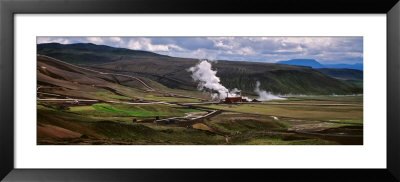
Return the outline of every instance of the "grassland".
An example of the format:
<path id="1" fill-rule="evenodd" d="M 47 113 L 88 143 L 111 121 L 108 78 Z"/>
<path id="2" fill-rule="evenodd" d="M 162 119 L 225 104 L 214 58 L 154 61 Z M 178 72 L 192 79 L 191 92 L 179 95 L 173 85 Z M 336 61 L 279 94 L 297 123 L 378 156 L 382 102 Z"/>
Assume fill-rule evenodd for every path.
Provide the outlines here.
<path id="1" fill-rule="evenodd" d="M 363 103 L 363 96 L 351 96 L 353 95 L 345 96 L 330 96 L 324 95 L 326 96 L 311 96 L 297 97 L 289 98 L 289 100 L 292 99 L 297 99 L 297 101 L 322 101 L 326 102 L 329 101 L 333 101 L 345 103 L 350 102 L 359 103 Z"/>
<path id="2" fill-rule="evenodd" d="M 94 92 L 96 95 L 101 96 L 108 98 L 116 99 L 121 100 L 125 100 L 123 99 L 127 100 L 132 98 L 120 95 L 117 95 L 113 93 L 109 92 Z"/>
<path id="3" fill-rule="evenodd" d="M 283 120 L 277 121 L 271 117 L 253 114 L 244 114 L 232 112 L 225 112 L 204 123 L 213 131 L 218 131 L 223 133 L 227 136 L 229 136 L 229 144 L 252 145 L 314 145 L 337 144 L 336 142 L 308 136 L 304 136 L 296 133 L 286 132 L 291 125 Z M 200 129 L 211 130 L 202 126 L 198 126 Z"/>
<path id="4" fill-rule="evenodd" d="M 127 114 L 133 116 L 143 117 L 162 116 L 173 116 L 176 112 L 177 114 L 176 110 L 172 109 L 166 109 L 165 107 L 161 109 L 157 109 L 156 110 L 154 106 L 140 107 L 136 106 L 127 108 L 128 109 L 120 109 L 127 105 L 120 104 L 119 103 L 120 107 L 116 107 L 108 104 L 94 104 L 92 107 L 96 109 L 98 111 Z M 159 108 L 162 106 L 156 106 Z"/>
<path id="5" fill-rule="evenodd" d="M 295 118 L 311 120 L 332 121 L 351 123 L 362 123 L 363 113 L 363 108 L 358 106 L 318 106 L 296 105 L 278 105 L 256 104 L 245 104 L 241 105 L 209 105 L 204 107 L 216 109 L 221 109 L 221 110 L 238 112 L 242 113 L 257 114 L 270 116 L 270 115 L 274 116 Z"/>
<path id="6" fill-rule="evenodd" d="M 177 107 L 173 107 L 161 104 L 138 105 L 124 104 L 99 103 L 98 104 L 94 104 L 90 106 L 73 106 L 69 108 L 70 109 L 64 112 L 70 112 L 82 115 L 90 116 L 105 117 L 109 116 L 112 117 L 133 117 L 138 118 L 157 117 L 157 116 L 162 118 L 169 117 L 184 116 L 186 112 L 194 112 L 189 109 L 185 108 Z"/>
<path id="7" fill-rule="evenodd" d="M 280 99 L 265 101 L 263 102 L 270 102 L 289 103 L 297 103 L 295 102 L 302 103 L 312 103 L 316 104 L 320 103 L 329 104 L 362 104 L 363 102 L 363 96 L 332 96 L 327 95 L 323 96 L 297 96 L 287 97 L 284 99 Z"/>
<path id="8" fill-rule="evenodd" d="M 113 140 L 124 141 L 133 144 L 221 144 L 225 142 L 224 136 L 217 135 L 209 132 L 196 129 L 188 129 L 176 127 L 150 125 L 144 123 L 132 122 L 133 117 L 138 120 L 156 116 L 168 117 L 183 116 L 187 112 L 195 112 L 198 110 L 185 108 L 168 106 L 169 105 L 146 105 L 110 104 L 101 103 L 88 106 L 73 106 L 68 109 L 60 109 L 46 105 L 39 104 L 37 108 L 38 114 L 38 124 L 59 127 L 82 134 L 82 136 L 87 136 L 91 139 Z M 45 144 L 49 142 L 49 138 L 39 138 L 39 143 Z M 58 142 L 57 138 L 52 142 Z"/>
<path id="9" fill-rule="evenodd" d="M 151 95 L 147 95 L 142 99 L 147 100 L 157 101 L 168 102 L 189 102 L 193 103 L 196 102 L 200 102 L 200 100 L 196 99 L 188 98 L 172 97 L 162 97 Z"/>
<path id="10" fill-rule="evenodd" d="M 243 118 L 228 113 L 218 116 L 207 122 L 195 124 L 192 129 L 165 125 L 158 126 L 150 123 L 137 123 L 129 121 L 131 113 L 119 112 L 120 107 L 112 112 L 101 110 L 97 110 L 95 106 L 78 106 L 72 107 L 68 110 L 62 110 L 51 108 L 42 105 L 38 107 L 38 124 L 42 125 L 59 127 L 69 131 L 73 131 L 89 138 L 82 138 L 78 139 L 74 138 L 54 138 L 50 141 L 47 137 L 38 139 L 39 144 L 47 144 L 46 142 L 58 143 L 67 142 L 73 142 L 71 144 L 80 144 L 85 141 L 90 140 L 94 140 L 86 144 L 102 144 L 124 142 L 127 144 L 159 144 L 163 145 L 172 144 L 176 145 L 185 144 L 207 145 L 218 144 L 244 144 L 249 145 L 270 144 L 277 145 L 300 144 L 330 144 L 335 143 L 318 139 L 310 139 L 308 138 L 299 140 L 285 139 L 294 134 L 271 134 L 266 131 L 279 131 L 287 129 L 288 126 L 279 122 L 274 122 L 274 120 L 268 117 L 261 118 L 257 116 L 247 116 Z M 195 112 L 191 109 L 184 109 L 189 112 Z M 129 106 L 131 112 L 134 108 Z M 119 106 L 112 106 L 116 108 Z"/>
<path id="11" fill-rule="evenodd" d="M 352 144 L 362 142 L 362 138 L 356 141 L 349 141 L 342 138 L 332 138 L 320 137 L 293 132 L 295 130 L 320 131 L 350 127 L 363 127 L 362 106 L 329 106 L 307 105 L 280 105 L 258 104 L 227 105 L 223 104 L 201 105 L 204 107 L 223 110 L 221 114 L 193 125 L 188 128 L 165 124 L 158 125 L 140 122 L 150 119 L 159 118 L 181 117 L 190 113 L 203 112 L 203 110 L 176 105 L 176 106 L 161 104 L 148 104 L 140 105 L 117 103 L 97 103 L 89 105 L 76 106 L 72 105 L 67 108 L 61 108 L 55 105 L 38 102 L 38 126 L 41 132 L 38 144 L 117 144 L 152 144 L 201 145 L 205 144 L 218 145 L 224 144 L 233 145 L 321 145 Z M 42 130 L 51 133 L 53 129 L 61 129 L 66 133 L 71 133 L 86 136 L 85 138 L 50 138 Z M 284 101 L 290 103 L 309 101 L 309 99 L 299 99 Z M 355 98 L 340 102 L 343 103 L 354 102 Z M 332 101 L 328 98 L 326 102 Z"/>

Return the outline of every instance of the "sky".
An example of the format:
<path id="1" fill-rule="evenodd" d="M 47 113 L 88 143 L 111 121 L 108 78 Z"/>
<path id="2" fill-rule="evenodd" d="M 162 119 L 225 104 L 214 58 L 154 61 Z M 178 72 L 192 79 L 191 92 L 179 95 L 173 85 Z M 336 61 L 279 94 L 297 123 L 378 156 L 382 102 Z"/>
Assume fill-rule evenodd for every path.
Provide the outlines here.
<path id="1" fill-rule="evenodd" d="M 246 61 L 269 62 L 274 62 L 293 59 L 314 59 L 323 64 L 340 64 L 338 63 L 350 64 L 363 63 L 363 37 L 37 37 L 37 43 L 50 43 L 54 42 L 63 44 L 80 43 L 91 43 L 116 47 L 155 52 L 160 54 L 178 57 L 217 60 Z"/>

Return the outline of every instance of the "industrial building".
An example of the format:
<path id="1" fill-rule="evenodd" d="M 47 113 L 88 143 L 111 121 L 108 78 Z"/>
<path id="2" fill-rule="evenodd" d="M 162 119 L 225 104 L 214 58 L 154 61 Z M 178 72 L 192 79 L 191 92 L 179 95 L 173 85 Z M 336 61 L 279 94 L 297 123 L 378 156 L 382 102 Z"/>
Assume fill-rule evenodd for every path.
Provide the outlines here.
<path id="1" fill-rule="evenodd" d="M 242 97 L 241 91 L 239 91 L 240 95 L 239 97 L 229 97 L 229 93 L 228 95 L 229 92 L 227 92 L 227 96 L 224 101 L 224 103 L 229 104 L 237 103 L 248 102 L 247 99 L 243 98 Z"/>
<path id="2" fill-rule="evenodd" d="M 237 103 L 248 102 L 248 101 L 240 96 L 241 97 L 226 97 L 224 101 L 224 103 L 229 104 Z"/>

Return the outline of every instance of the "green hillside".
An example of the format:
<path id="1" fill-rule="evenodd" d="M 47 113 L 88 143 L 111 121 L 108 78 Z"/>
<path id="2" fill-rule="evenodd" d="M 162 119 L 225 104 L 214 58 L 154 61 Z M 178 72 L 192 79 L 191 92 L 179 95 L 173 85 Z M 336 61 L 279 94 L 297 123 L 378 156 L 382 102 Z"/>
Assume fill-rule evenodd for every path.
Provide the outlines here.
<path id="1" fill-rule="evenodd" d="M 149 52 L 145 51 L 135 51 L 128 49 L 120 48 L 116 48 L 108 46 L 102 45 L 97 45 L 90 43 L 68 44 L 50 43 L 45 44 L 37 44 L 37 53 L 40 54 L 49 56 L 75 64 L 96 64 L 121 60 L 123 60 L 125 56 L 160 56 L 164 57 L 164 56 Z"/>

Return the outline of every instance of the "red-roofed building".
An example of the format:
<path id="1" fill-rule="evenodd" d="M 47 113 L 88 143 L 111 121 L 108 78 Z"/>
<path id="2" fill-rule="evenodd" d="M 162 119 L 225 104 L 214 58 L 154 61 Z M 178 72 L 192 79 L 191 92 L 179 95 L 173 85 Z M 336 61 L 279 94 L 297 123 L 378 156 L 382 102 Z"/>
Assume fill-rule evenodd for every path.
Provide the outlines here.
<path id="1" fill-rule="evenodd" d="M 247 100 L 241 97 L 226 97 L 224 101 L 224 103 L 229 104 L 236 103 L 247 102 Z"/>

